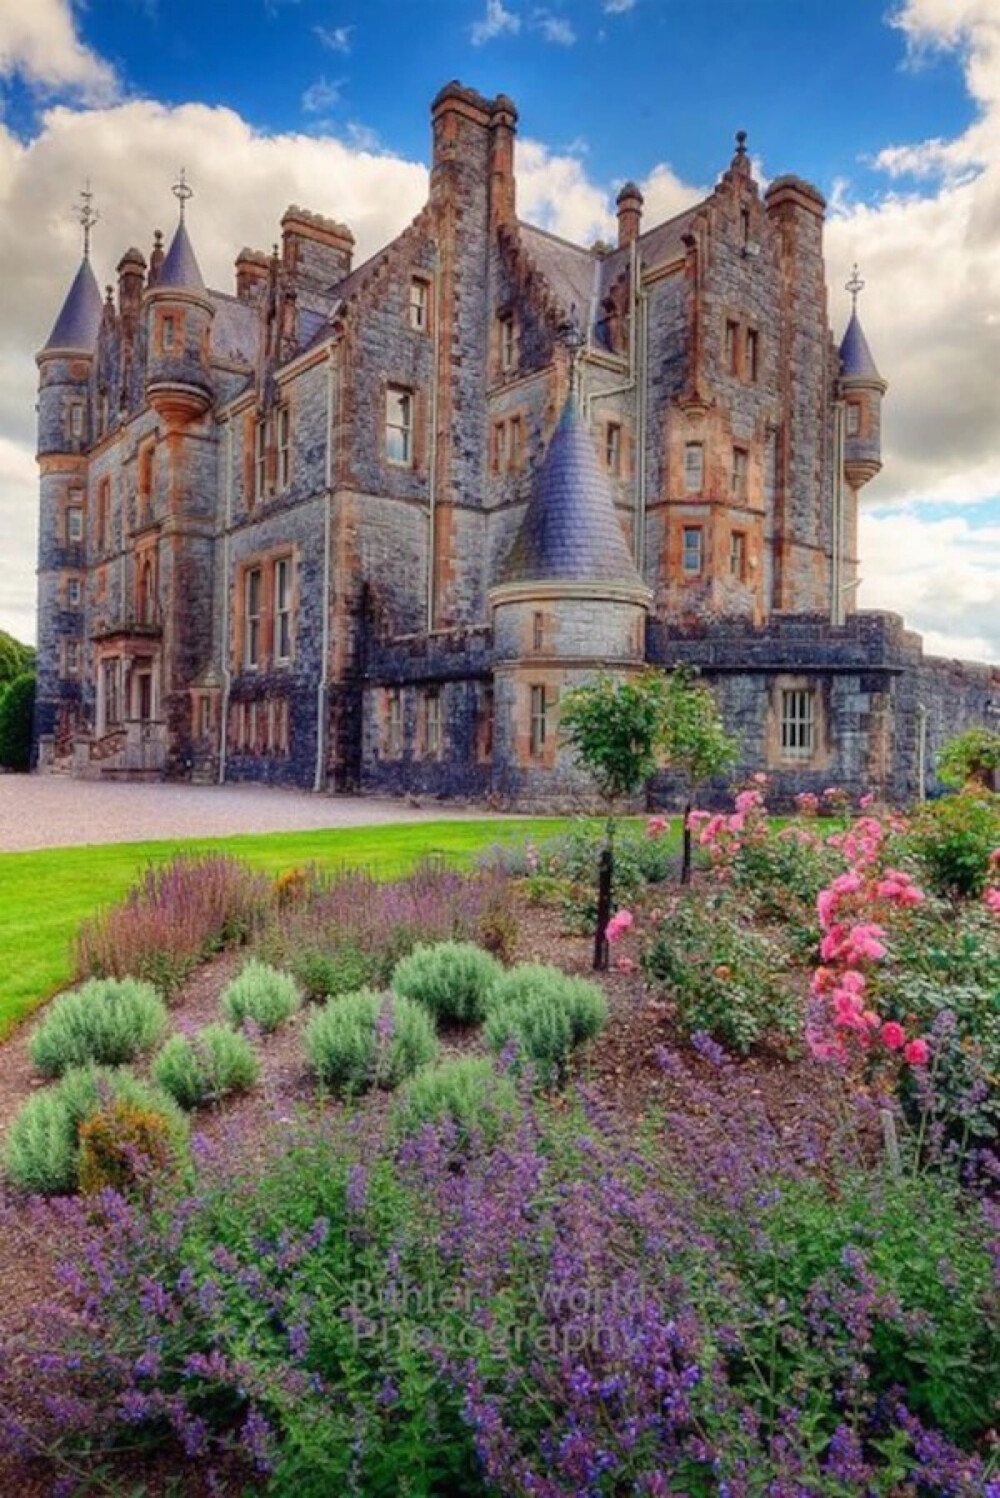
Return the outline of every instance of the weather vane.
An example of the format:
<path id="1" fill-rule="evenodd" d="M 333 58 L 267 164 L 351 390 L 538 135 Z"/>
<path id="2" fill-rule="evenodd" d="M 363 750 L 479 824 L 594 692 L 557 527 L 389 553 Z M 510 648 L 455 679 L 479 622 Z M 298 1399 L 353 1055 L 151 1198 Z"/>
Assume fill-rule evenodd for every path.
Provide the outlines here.
<path id="1" fill-rule="evenodd" d="M 93 196 L 89 179 L 87 179 L 84 188 L 80 193 L 80 204 L 76 211 L 76 216 L 83 230 L 84 239 L 83 244 L 84 260 L 89 259 L 90 247 L 90 238 L 92 229 L 99 220 L 100 214 L 93 207 Z"/>
<path id="2" fill-rule="evenodd" d="M 171 190 L 180 203 L 180 222 L 184 222 L 186 202 L 194 195 L 193 190 L 186 180 L 186 169 L 182 166 L 180 170 L 178 181 L 173 185 Z"/>
<path id="3" fill-rule="evenodd" d="M 863 278 L 860 278 L 857 261 L 853 266 L 851 276 L 845 284 L 845 289 L 852 295 L 852 313 L 856 311 L 857 299 L 859 294 L 864 288 L 866 284 Z"/>

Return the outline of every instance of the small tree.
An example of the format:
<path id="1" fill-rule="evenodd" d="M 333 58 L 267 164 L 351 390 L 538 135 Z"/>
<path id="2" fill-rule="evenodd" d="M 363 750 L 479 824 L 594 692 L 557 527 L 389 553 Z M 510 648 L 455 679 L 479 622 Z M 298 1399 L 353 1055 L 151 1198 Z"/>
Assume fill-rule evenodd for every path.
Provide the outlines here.
<path id="1" fill-rule="evenodd" d="M 726 733 L 716 698 L 707 684 L 698 680 L 692 667 L 677 666 L 666 680 L 664 749 L 666 766 L 682 777 L 685 788 L 681 884 L 690 882 L 692 859 L 692 837 L 689 821 L 695 793 L 704 782 L 730 769 L 738 755 L 738 742 Z"/>
<path id="2" fill-rule="evenodd" d="M 945 784 L 960 787 L 970 783 L 987 786 L 992 776 L 1000 767 L 1000 733 L 983 727 L 972 727 L 948 741 L 943 747 L 938 757 L 937 768 L 938 777 Z"/>
<path id="3" fill-rule="evenodd" d="M 15 770 L 27 770 L 30 765 L 33 714 L 35 695 L 35 676 L 27 672 L 17 677 L 0 691 L 0 766 Z"/>

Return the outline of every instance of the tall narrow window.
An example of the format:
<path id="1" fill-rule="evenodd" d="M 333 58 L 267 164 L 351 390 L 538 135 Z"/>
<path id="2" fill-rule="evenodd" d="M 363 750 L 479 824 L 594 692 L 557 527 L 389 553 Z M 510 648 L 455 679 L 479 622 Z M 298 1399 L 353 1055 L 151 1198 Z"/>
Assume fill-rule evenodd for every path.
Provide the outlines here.
<path id="1" fill-rule="evenodd" d="M 162 347 L 165 352 L 172 351 L 175 346 L 176 330 L 175 317 L 169 314 L 163 316 L 162 327 Z"/>
<path id="2" fill-rule="evenodd" d="M 493 430 L 493 441 L 492 464 L 493 471 L 497 473 L 505 472 L 508 465 L 508 435 L 507 424 L 504 420 L 494 423 Z"/>
<path id="3" fill-rule="evenodd" d="M 742 207 L 740 211 L 741 237 L 742 243 L 745 248 L 748 245 L 750 236 L 750 210 L 746 207 Z"/>
<path id="4" fill-rule="evenodd" d="M 856 402 L 849 402 L 846 407 L 846 434 L 849 436 L 858 436 L 860 433 L 860 405 Z"/>
<path id="5" fill-rule="evenodd" d="M 209 740 L 213 734 L 213 705 L 211 697 L 206 694 L 199 697 L 199 735 L 202 740 Z"/>
<path id="6" fill-rule="evenodd" d="M 278 410 L 278 454 L 279 488 L 284 491 L 289 486 L 291 477 L 291 429 L 290 408 L 286 404 Z"/>
<path id="7" fill-rule="evenodd" d="M 290 557 L 283 557 L 275 561 L 274 580 L 274 651 L 276 662 L 285 663 L 290 660 L 292 648 L 292 562 Z"/>
<path id="8" fill-rule="evenodd" d="M 386 754 L 389 759 L 399 759 L 402 755 L 403 738 L 402 693 L 400 688 L 391 688 L 387 694 L 386 715 Z"/>
<path id="9" fill-rule="evenodd" d="M 742 501 L 746 499 L 747 493 L 748 455 L 746 449 L 734 447 L 732 458 L 731 492 L 733 497 Z"/>
<path id="10" fill-rule="evenodd" d="M 153 679 L 151 670 L 146 669 L 136 673 L 135 701 L 136 715 L 141 722 L 148 723 L 153 719 Z"/>
<path id="11" fill-rule="evenodd" d="M 730 538 L 730 575 L 741 581 L 745 581 L 747 557 L 746 533 L 741 531 L 732 531 Z"/>
<path id="12" fill-rule="evenodd" d="M 253 567 L 246 572 L 244 583 L 244 653 L 243 666 L 248 669 L 256 669 L 260 663 L 262 583 L 262 569 Z"/>
<path id="13" fill-rule="evenodd" d="M 690 577 L 702 573 L 703 561 L 703 532 L 701 526 L 685 526 L 683 530 L 682 565 L 683 572 Z"/>
<path id="14" fill-rule="evenodd" d="M 781 748 L 783 757 L 790 760 L 805 760 L 811 758 L 815 749 L 815 692 L 810 689 L 787 689 L 782 691 L 781 706 Z"/>
<path id="15" fill-rule="evenodd" d="M 66 596 L 67 606 L 71 608 L 78 608 L 81 602 L 82 591 L 80 578 L 76 577 L 70 577 L 67 582 L 67 589 Z"/>
<path id="16" fill-rule="evenodd" d="M 78 402 L 74 402 L 70 407 L 70 434 L 75 439 L 79 439 L 83 437 L 84 423 L 84 408 L 82 403 Z"/>
<path id="17" fill-rule="evenodd" d="M 104 551 L 111 546 L 111 491 L 109 478 L 105 478 L 100 481 L 98 492 L 98 533 L 97 542 L 99 550 Z"/>
<path id="18" fill-rule="evenodd" d="M 409 314 L 410 326 L 415 330 L 423 332 L 427 330 L 428 324 L 429 294 L 429 286 L 426 280 L 414 276 L 410 283 L 409 306 Z"/>
<path id="19" fill-rule="evenodd" d="M 725 335 L 724 358 L 725 368 L 727 372 L 734 375 L 738 373 L 738 322 L 731 320 L 727 320 L 725 326 Z"/>
<path id="20" fill-rule="evenodd" d="M 115 658 L 105 662 L 103 666 L 102 679 L 104 695 L 104 726 L 106 731 L 119 725 L 121 720 L 119 659 Z"/>
<path id="21" fill-rule="evenodd" d="M 152 442 L 140 448 L 138 459 L 138 474 L 137 491 L 141 511 L 145 512 L 152 499 L 154 486 L 154 474 L 155 448 Z"/>
<path id="22" fill-rule="evenodd" d="M 753 382 L 757 382 L 759 370 L 759 335 L 757 330 L 751 328 L 746 330 L 746 359 L 745 364 L 747 378 Z"/>
<path id="23" fill-rule="evenodd" d="M 523 463 L 523 431 L 522 420 L 520 416 L 513 416 L 510 421 L 510 466 L 515 471 L 519 471 Z"/>
<path id="24" fill-rule="evenodd" d="M 687 493 L 702 493 L 704 481 L 704 445 L 700 442 L 690 442 L 685 445 L 684 486 Z"/>
<path id="25" fill-rule="evenodd" d="M 147 556 L 140 564 L 139 573 L 138 600 L 138 614 L 139 622 L 146 624 L 155 623 L 156 611 L 155 590 L 154 586 L 152 560 Z"/>
<path id="26" fill-rule="evenodd" d="M 511 373 L 515 367 L 516 345 L 515 325 L 513 313 L 509 312 L 500 315 L 498 322 L 499 346 L 499 360 L 501 373 Z"/>
<path id="27" fill-rule="evenodd" d="M 610 474 L 617 476 L 621 474 L 621 442 L 622 434 L 621 425 L 617 423 L 608 423 L 606 430 L 605 459 L 607 469 Z"/>
<path id="28" fill-rule="evenodd" d="M 255 424 L 254 435 L 255 452 L 254 475 L 254 496 L 257 501 L 263 499 L 266 489 L 267 467 L 267 424 L 265 418 L 259 418 Z"/>
<path id="29" fill-rule="evenodd" d="M 66 512 L 66 539 L 69 544 L 79 544 L 83 539 L 83 511 L 80 505 L 70 505 Z"/>
<path id="30" fill-rule="evenodd" d="M 428 758 L 438 758 L 441 752 L 442 740 L 441 699 L 439 690 L 432 689 L 427 692 L 425 699 L 425 731 L 424 738 L 425 752 Z"/>
<path id="31" fill-rule="evenodd" d="M 536 611 L 533 615 L 532 644 L 534 651 L 538 652 L 544 648 L 545 640 L 545 620 L 544 613 L 540 611 Z"/>
<path id="32" fill-rule="evenodd" d="M 78 675 L 80 667 L 80 646 L 78 641 L 74 640 L 69 640 L 66 645 L 66 673 L 69 675 Z"/>
<path id="33" fill-rule="evenodd" d="M 412 391 L 398 386 L 389 386 L 386 393 L 386 410 L 385 433 L 386 455 L 389 462 L 399 466 L 408 466 L 412 465 L 413 439 L 413 411 L 414 399 Z"/>
<path id="34" fill-rule="evenodd" d="M 539 683 L 530 687 L 530 753 L 533 758 L 539 758 L 544 754 L 548 732 L 546 687 Z"/>

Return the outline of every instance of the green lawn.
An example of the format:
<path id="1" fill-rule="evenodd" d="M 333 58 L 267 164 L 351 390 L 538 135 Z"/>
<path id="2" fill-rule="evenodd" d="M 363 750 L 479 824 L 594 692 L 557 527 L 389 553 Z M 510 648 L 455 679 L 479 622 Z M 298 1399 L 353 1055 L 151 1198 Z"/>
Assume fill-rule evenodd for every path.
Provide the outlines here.
<path id="1" fill-rule="evenodd" d="M 0 1037 L 72 977 L 72 943 L 80 922 L 95 910 L 120 898 L 146 865 L 169 858 L 179 851 L 210 850 L 230 852 L 275 875 L 287 868 L 313 863 L 320 866 L 361 865 L 386 878 L 404 874 L 423 856 L 440 853 L 459 864 L 471 862 L 479 852 L 493 844 L 553 835 L 568 824 L 561 818 L 427 822 L 423 823 L 206 839 L 75 847 L 17 853 L 0 853 Z"/>

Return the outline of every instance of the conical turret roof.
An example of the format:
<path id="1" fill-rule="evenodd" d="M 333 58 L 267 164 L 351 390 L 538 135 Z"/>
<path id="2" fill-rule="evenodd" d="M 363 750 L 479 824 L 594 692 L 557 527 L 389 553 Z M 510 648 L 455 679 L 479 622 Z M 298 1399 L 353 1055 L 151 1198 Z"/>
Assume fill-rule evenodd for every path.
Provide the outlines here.
<path id="1" fill-rule="evenodd" d="M 205 292 L 205 284 L 183 220 L 181 220 L 165 257 L 155 287 L 171 287 L 199 292 Z"/>
<path id="2" fill-rule="evenodd" d="M 843 375 L 881 379 L 855 309 L 852 313 L 840 347 L 841 371 Z"/>
<path id="3" fill-rule="evenodd" d="M 644 588 L 617 517 L 611 486 L 599 464 L 594 445 L 574 395 L 570 395 L 535 478 L 532 494 L 500 578 L 501 585 L 541 581 L 615 582 L 638 588 Z"/>
<path id="4" fill-rule="evenodd" d="M 103 305 L 99 288 L 88 258 L 84 258 L 81 263 L 45 346 L 45 350 L 56 349 L 93 350 L 96 346 L 102 317 Z"/>

